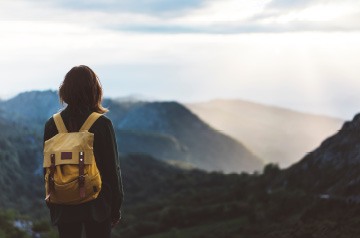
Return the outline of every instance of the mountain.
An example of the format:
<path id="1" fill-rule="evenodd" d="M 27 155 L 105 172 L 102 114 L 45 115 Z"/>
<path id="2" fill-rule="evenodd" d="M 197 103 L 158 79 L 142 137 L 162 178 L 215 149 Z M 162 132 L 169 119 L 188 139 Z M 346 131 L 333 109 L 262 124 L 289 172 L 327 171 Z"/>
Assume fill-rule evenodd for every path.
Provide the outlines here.
<path id="1" fill-rule="evenodd" d="M 190 112 L 187 108 L 176 102 L 152 102 L 138 106 L 129 111 L 123 119 L 114 123 L 120 134 L 119 139 L 124 138 L 123 151 L 127 153 L 139 151 L 150 154 L 160 159 L 174 161 L 180 161 L 207 170 L 220 170 L 226 172 L 253 171 L 261 169 L 263 163 L 244 146 L 237 141 L 215 130 L 202 121 L 194 114 Z"/>
<path id="2" fill-rule="evenodd" d="M 359 189 L 360 159 L 358 150 L 360 122 L 360 113 L 351 121 L 346 122 L 338 132 L 324 141 L 320 146 L 307 155 L 299 162 L 284 170 L 273 164 L 268 164 L 261 174 L 209 172 L 197 169 L 184 170 L 170 165 L 148 154 L 136 153 L 123 154 L 119 157 L 124 187 L 125 197 L 120 226 L 113 229 L 113 237 L 145 237 L 154 238 L 189 237 L 196 238 L 207 237 L 212 238 L 241 237 L 264 238 L 282 237 L 287 238 L 297 237 L 344 238 L 356 237 L 360 236 Z M 41 171 L 41 133 L 18 122 L 0 116 L 0 189 L 0 237 L 30 237 L 13 226 L 14 222 L 20 223 L 24 220 L 33 222 L 32 230 L 37 232 L 36 237 L 56 237 L 56 231 L 49 223 L 48 212 L 43 200 L 44 186 Z M 154 127 L 165 134 L 172 133 L 181 139 L 181 133 L 187 134 L 187 131 L 179 133 L 177 129 L 183 129 L 182 122 L 193 123 L 199 127 L 194 120 L 186 121 L 191 115 L 177 112 L 184 109 L 180 104 L 165 110 L 161 104 L 162 112 L 176 115 L 176 122 L 159 123 L 154 119 L 159 117 L 159 112 L 155 109 L 155 115 L 150 117 L 142 107 L 160 107 L 156 104 L 143 103 L 137 105 L 122 115 L 124 124 L 116 125 L 118 134 L 122 132 L 122 127 L 136 128 L 140 127 L 143 134 Z M 138 113 L 135 107 L 149 119 L 145 124 L 132 120 L 131 113 Z M 3 211 L 9 208 L 16 209 L 15 211 Z M 16 210 L 22 213 L 16 216 Z M 207 130 L 205 125 L 199 124 Z"/>
<path id="3" fill-rule="evenodd" d="M 282 179 L 292 186 L 300 187 L 314 193 L 321 194 L 326 194 L 330 197 L 347 200 L 348 199 L 354 199 L 360 203 L 360 155 L 359 151 L 360 145 L 360 139 L 359 135 L 360 129 L 360 114 L 358 114 L 350 121 L 346 121 L 337 133 L 323 141 L 320 146 L 307 155 L 300 161 L 289 168 Z"/>
<path id="4" fill-rule="evenodd" d="M 225 100 L 219 99 L 206 102 L 198 103 L 186 103 L 185 106 L 198 115 L 203 120 L 216 129 L 225 133 L 242 142 L 266 162 L 277 163 L 282 167 L 286 167 L 300 160 L 307 152 L 311 151 L 319 145 L 323 139 L 337 132 L 344 120 L 329 117 L 298 112 L 292 110 L 271 106 L 240 100 Z"/>
<path id="5" fill-rule="evenodd" d="M 30 91 L 18 94 L 18 95 L 8 100 L 2 101 L 0 103 L 0 110 L 3 110 L 4 116 L 13 121 L 19 121 L 23 124 L 35 125 L 41 124 L 58 111 L 62 108 L 59 102 L 58 96 L 56 92 L 49 90 L 45 91 Z"/>
<path id="6" fill-rule="evenodd" d="M 159 101 L 159 99 L 141 94 L 130 94 L 130 95 L 119 97 L 114 98 L 113 100 L 120 102 L 132 102 L 145 101 L 149 102 L 150 101 Z"/>
<path id="7" fill-rule="evenodd" d="M 196 167 L 208 170 L 221 170 L 227 172 L 233 172 L 261 170 L 263 162 L 239 142 L 215 130 L 203 122 L 195 115 L 179 103 L 172 102 L 121 101 L 109 99 L 104 99 L 104 106 L 110 109 L 108 117 L 112 119 L 118 138 L 119 152 L 124 154 L 131 153 L 147 153 L 159 159 L 184 167 Z M 53 91 L 32 91 L 23 93 L 6 101 L 0 102 L 0 111 L 3 111 L 6 119 L 17 123 L 41 133 L 46 120 L 61 108 L 57 93 Z"/>

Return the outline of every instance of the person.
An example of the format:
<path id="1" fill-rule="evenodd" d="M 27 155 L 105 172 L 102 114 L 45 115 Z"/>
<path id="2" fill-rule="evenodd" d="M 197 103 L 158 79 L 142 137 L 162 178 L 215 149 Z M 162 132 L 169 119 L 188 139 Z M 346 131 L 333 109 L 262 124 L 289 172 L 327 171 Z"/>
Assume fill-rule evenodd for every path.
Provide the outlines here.
<path id="1" fill-rule="evenodd" d="M 60 238 L 78 238 L 82 237 L 83 226 L 87 238 L 98 237 L 106 238 L 111 236 L 111 228 L 119 223 L 121 216 L 121 207 L 123 200 L 123 188 L 119 163 L 116 139 L 113 126 L 111 120 L 102 114 L 95 122 L 89 130 L 94 136 L 93 148 L 96 163 L 99 170 L 102 182 L 101 190 L 97 198 L 91 201 L 76 205 L 67 205 L 47 203 L 49 209 L 52 224 L 57 226 Z M 102 88 L 99 79 L 92 69 L 84 65 L 74 67 L 68 72 L 59 88 L 59 97 L 62 104 L 66 103 L 66 107 L 60 113 L 66 127 L 69 132 L 73 132 L 78 131 L 88 117 L 93 112 L 97 112 L 103 114 L 109 111 L 101 105 L 102 97 Z M 53 117 L 52 117 L 45 123 L 44 134 L 44 142 L 54 136 L 58 133 Z"/>

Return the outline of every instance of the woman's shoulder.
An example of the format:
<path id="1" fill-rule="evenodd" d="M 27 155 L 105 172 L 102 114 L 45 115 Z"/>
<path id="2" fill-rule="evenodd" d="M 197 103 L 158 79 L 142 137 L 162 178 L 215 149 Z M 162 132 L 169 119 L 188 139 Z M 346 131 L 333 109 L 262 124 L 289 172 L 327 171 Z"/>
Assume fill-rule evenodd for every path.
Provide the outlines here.
<path id="1" fill-rule="evenodd" d="M 58 133 L 53 117 L 51 117 L 45 122 L 44 131 L 44 140 L 47 140 L 51 138 Z"/>
<path id="2" fill-rule="evenodd" d="M 64 110 L 60 110 L 62 111 L 59 111 L 55 113 L 48 118 L 45 123 L 45 128 L 55 126 L 54 116 L 56 113 L 60 113 L 63 118 L 64 114 Z"/>
<path id="3" fill-rule="evenodd" d="M 54 126 L 55 126 L 55 122 L 53 118 L 53 116 L 52 116 L 46 120 L 45 125 L 45 130 L 46 128 L 50 128 Z"/>
<path id="4" fill-rule="evenodd" d="M 112 121 L 111 120 L 107 115 L 103 114 L 96 120 L 99 121 L 101 123 L 107 124 L 108 126 L 108 124 L 112 124 Z"/>
<path id="5" fill-rule="evenodd" d="M 96 130 L 101 130 L 106 129 L 110 127 L 113 127 L 112 121 L 107 115 L 103 114 L 95 121 L 95 123 L 93 125 L 93 129 Z"/>

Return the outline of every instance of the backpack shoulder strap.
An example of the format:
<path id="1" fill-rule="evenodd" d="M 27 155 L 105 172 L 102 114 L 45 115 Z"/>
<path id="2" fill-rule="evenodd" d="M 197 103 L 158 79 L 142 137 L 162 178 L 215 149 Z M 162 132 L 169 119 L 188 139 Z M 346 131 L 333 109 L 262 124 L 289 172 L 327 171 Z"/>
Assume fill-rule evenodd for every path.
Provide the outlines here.
<path id="1" fill-rule="evenodd" d="M 61 113 L 57 113 L 53 115 L 54 121 L 56 126 L 59 133 L 67 133 L 68 131 L 66 127 L 60 114 Z"/>
<path id="2" fill-rule="evenodd" d="M 95 112 L 93 112 L 86 120 L 80 129 L 80 131 L 88 131 L 95 122 L 102 114 Z"/>

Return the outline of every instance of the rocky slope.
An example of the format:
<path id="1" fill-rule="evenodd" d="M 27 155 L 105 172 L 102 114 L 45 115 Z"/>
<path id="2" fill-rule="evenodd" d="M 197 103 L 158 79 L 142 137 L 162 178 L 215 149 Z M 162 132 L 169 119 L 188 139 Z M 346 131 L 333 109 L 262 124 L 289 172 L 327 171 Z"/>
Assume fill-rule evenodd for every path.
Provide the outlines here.
<path id="1" fill-rule="evenodd" d="M 360 138 L 359 134 L 360 130 L 360 113 L 350 121 L 345 122 L 342 127 L 337 133 L 323 141 L 320 146 L 307 155 L 299 162 L 295 164 L 285 171 L 284 176 L 280 180 L 281 184 L 285 182 L 292 186 L 297 186 L 318 194 L 324 194 L 324 198 L 349 199 L 354 199 L 360 202 Z"/>

